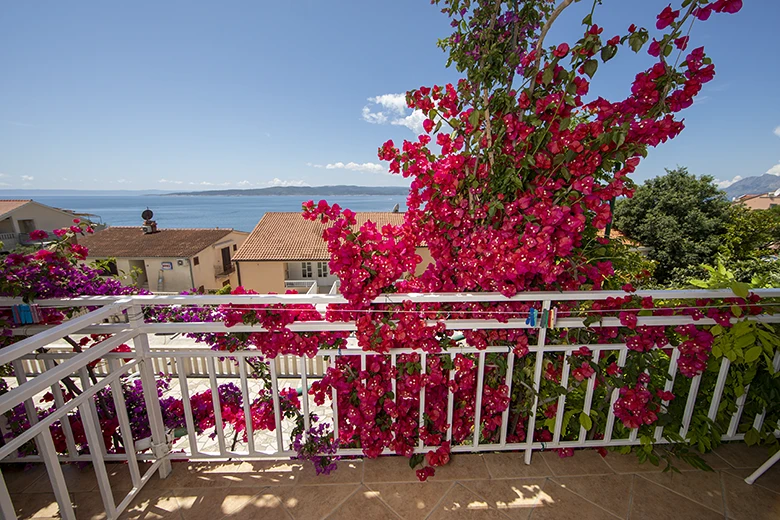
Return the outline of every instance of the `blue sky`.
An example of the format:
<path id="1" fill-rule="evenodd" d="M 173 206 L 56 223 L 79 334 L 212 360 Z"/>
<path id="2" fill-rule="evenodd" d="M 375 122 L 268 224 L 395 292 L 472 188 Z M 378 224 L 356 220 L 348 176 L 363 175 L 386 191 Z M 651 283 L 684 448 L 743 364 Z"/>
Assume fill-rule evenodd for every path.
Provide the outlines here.
<path id="1" fill-rule="evenodd" d="M 447 18 L 425 0 L 260 2 L 254 1 L 210 2 L 175 1 L 81 2 L 3 2 L 0 12 L 0 188 L 147 189 L 187 190 L 297 184 L 398 185 L 405 179 L 387 174 L 376 157 L 376 148 L 389 137 L 398 142 L 415 137 L 416 117 L 398 104 L 398 95 L 411 88 L 458 80 L 457 70 L 444 68 L 446 56 L 436 45 L 436 39 L 450 34 Z M 716 63 L 716 79 L 706 86 L 698 102 L 684 113 L 687 128 L 677 139 L 652 151 L 633 178 L 641 182 L 679 164 L 722 181 L 772 172 L 780 175 L 780 104 L 777 99 L 780 74 L 775 25 L 780 18 L 780 2 L 748 1 L 738 15 L 715 15 L 707 22 L 694 25 L 692 37 L 695 46 L 702 44 Z M 653 28 L 655 16 L 669 1 L 643 0 L 605 0 L 594 17 L 608 36 L 623 32 L 631 22 Z M 626 51 L 600 69 L 592 90 L 610 99 L 626 95 L 632 75 L 652 60 Z M 546 42 L 574 41 L 589 1 L 570 7 L 548 37 Z"/>

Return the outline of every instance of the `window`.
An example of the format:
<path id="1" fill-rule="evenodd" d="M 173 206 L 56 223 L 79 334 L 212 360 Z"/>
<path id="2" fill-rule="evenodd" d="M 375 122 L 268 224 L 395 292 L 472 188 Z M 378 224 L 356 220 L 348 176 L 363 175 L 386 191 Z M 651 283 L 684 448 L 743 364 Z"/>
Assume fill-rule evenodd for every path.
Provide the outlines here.
<path id="1" fill-rule="evenodd" d="M 312 263 L 310 262 L 302 262 L 301 267 L 301 273 L 302 278 L 313 278 Z"/>
<path id="2" fill-rule="evenodd" d="M 320 278 L 324 278 L 328 277 L 328 263 L 326 262 L 318 262 L 317 265 L 318 277 Z"/>
<path id="3" fill-rule="evenodd" d="M 237 245 L 235 244 L 234 243 L 232 247 L 233 251 L 236 251 L 237 249 Z"/>
<path id="4" fill-rule="evenodd" d="M 36 229 L 35 225 L 34 220 L 30 219 L 24 219 L 18 220 L 19 230 L 20 228 L 20 233 L 24 233 L 28 234 Z"/>
<path id="5" fill-rule="evenodd" d="M 193 265 L 198 266 L 199 264 L 199 259 L 196 255 L 193 260 Z"/>

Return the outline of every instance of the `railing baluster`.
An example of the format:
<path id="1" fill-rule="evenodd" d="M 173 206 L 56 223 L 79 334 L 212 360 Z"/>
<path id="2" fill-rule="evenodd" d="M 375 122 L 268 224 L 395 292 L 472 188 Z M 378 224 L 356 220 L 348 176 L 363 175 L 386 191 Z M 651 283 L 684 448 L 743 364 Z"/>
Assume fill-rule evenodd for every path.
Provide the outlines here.
<path id="1" fill-rule="evenodd" d="M 282 425 L 281 416 L 282 416 L 276 368 L 275 363 L 270 363 L 269 366 L 271 378 L 272 390 L 272 396 L 274 408 L 277 443 L 277 454 L 285 451 L 283 444 Z"/>
<path id="2" fill-rule="evenodd" d="M 306 357 L 302 356 L 299 359 L 299 366 L 302 389 L 301 401 L 302 399 L 302 408 L 304 424 L 304 440 L 308 439 L 308 431 L 311 426 L 308 385 L 308 379 Z"/>
<path id="3" fill-rule="evenodd" d="M 238 365 L 242 396 L 243 407 L 244 411 L 246 433 L 247 437 L 248 452 L 250 456 L 256 454 L 256 450 L 255 446 L 253 424 L 251 412 L 251 402 L 248 385 L 246 366 L 246 358 L 238 358 Z"/>
<path id="4" fill-rule="evenodd" d="M 159 470 L 159 478 L 164 479 L 171 473 L 171 466 L 165 426 L 163 421 L 160 403 L 157 392 L 156 379 L 152 369 L 150 350 L 147 334 L 141 331 L 144 326 L 144 318 L 143 309 L 139 304 L 128 308 L 128 318 L 130 326 L 137 334 L 132 338 L 136 354 L 140 361 L 138 367 L 143 387 L 144 401 L 146 405 L 152 437 L 152 451 L 157 458 L 162 460 Z"/>
<path id="5" fill-rule="evenodd" d="M 194 420 L 189 393 L 187 374 L 187 370 L 181 369 L 178 376 L 179 380 L 179 385 L 185 419 L 185 424 L 188 435 L 190 452 L 192 456 L 198 456 L 200 452 L 195 432 L 195 427 Z M 176 357 L 177 369 L 184 366 L 184 358 Z"/>
<path id="6" fill-rule="evenodd" d="M 117 513 L 111 487 L 102 452 L 99 447 L 100 445 L 99 438 L 101 437 L 99 423 L 95 421 L 90 412 L 90 407 L 88 403 L 94 403 L 94 398 L 89 400 L 86 406 L 83 403 L 79 408 L 91 456 L 93 468 L 95 472 L 99 489 L 108 519 L 112 520 L 117 517 Z"/>
<path id="7" fill-rule="evenodd" d="M 684 411 L 683 422 L 679 433 L 681 437 L 686 438 L 691 422 L 695 404 L 698 394 L 701 378 L 701 373 L 692 378 L 688 397 Z"/>
<path id="8" fill-rule="evenodd" d="M 502 421 L 500 433 L 500 447 L 505 447 L 508 430 L 509 415 L 511 407 L 511 401 L 513 381 L 514 359 L 514 350 L 509 346 L 509 352 L 507 355 L 507 371 L 505 377 L 505 384 L 507 387 L 507 393 L 509 401 L 507 408 L 502 413 Z"/>
<path id="9" fill-rule="evenodd" d="M 668 371 L 669 378 L 668 376 L 664 386 L 664 391 L 669 392 L 673 390 L 678 366 L 678 362 L 680 353 L 678 348 L 673 348 Z M 664 426 L 656 426 L 654 434 L 656 442 L 660 442 L 663 436 Z M 662 401 L 662 406 L 668 406 L 669 401 Z"/>
<path id="10" fill-rule="evenodd" d="M 331 404 L 333 413 L 333 430 L 334 442 L 337 447 L 338 445 L 339 436 L 338 419 L 338 399 L 337 390 L 334 385 L 332 392 L 332 400 Z M 329 358 L 334 371 L 337 367 L 337 356 L 331 355 Z M 394 393 L 395 391 L 395 379 L 393 382 Z"/>
<path id="11" fill-rule="evenodd" d="M 51 434 L 50 428 L 44 428 L 36 440 L 37 447 L 44 461 L 49 479 L 57 502 L 59 507 L 59 514 L 66 520 L 76 520 L 75 513 L 70 498 L 62 469 L 59 462 Z"/>
<path id="12" fill-rule="evenodd" d="M 6 520 L 19 520 L 15 513 L 15 509 L 10 495 L 8 491 L 2 471 L 2 468 L 0 464 L 0 517 Z"/>
<path id="13" fill-rule="evenodd" d="M 447 417 L 447 441 L 452 442 L 454 411 L 454 393 L 451 389 L 453 382 L 454 384 L 456 370 L 454 364 L 455 355 L 451 352 L 446 355 L 450 355 L 450 363 L 453 368 L 449 370 L 448 394 Z"/>
<path id="14" fill-rule="evenodd" d="M 605 443 L 609 443 L 612 439 L 615 419 L 614 406 L 619 396 L 619 389 L 614 389 L 610 398 L 610 404 L 605 429 L 604 439 Z M 618 360 L 618 366 L 622 368 L 625 364 L 627 356 L 627 349 L 624 344 L 620 349 Z"/>
<path id="15" fill-rule="evenodd" d="M 71 425 L 69 419 L 66 417 L 62 419 L 61 423 L 65 437 L 68 458 L 72 460 L 78 453 Z M 61 409 L 65 407 L 64 395 L 58 382 L 51 387 L 56 409 Z M 45 370 L 49 370 L 55 366 L 54 360 L 48 359 L 44 361 Z"/>
<path id="16" fill-rule="evenodd" d="M 713 421 L 715 421 L 722 397 L 723 392 L 730 367 L 730 360 L 724 356 L 722 360 L 715 386 L 713 393 L 713 397 L 708 412 L 708 418 Z"/>
<path id="17" fill-rule="evenodd" d="M 226 456 L 227 452 L 221 408 L 219 393 L 219 389 L 216 378 L 216 371 L 214 359 L 212 356 L 207 359 L 207 367 L 211 390 L 212 401 L 214 409 L 215 425 L 215 432 L 217 436 L 219 450 L 221 456 Z"/>
<path id="18" fill-rule="evenodd" d="M 76 520 L 70 497 L 51 434 L 50 428 L 45 428 L 35 439 L 37 449 L 44 462 L 61 515 L 67 520 Z M 33 401 L 31 397 L 24 401 L 25 408 L 30 426 L 38 424 L 38 415 Z M 20 360 L 13 360 L 12 365 L 17 381 L 20 386 L 28 381 Z"/>
<path id="19" fill-rule="evenodd" d="M 111 384 L 111 391 L 118 420 L 120 427 L 120 432 L 127 457 L 128 466 L 132 482 L 134 487 L 140 487 L 140 483 L 141 477 L 133 441 L 132 432 L 122 388 L 121 379 Z M 109 358 L 108 361 L 109 374 L 114 372 L 118 368 L 117 359 Z"/>
<path id="20" fill-rule="evenodd" d="M 530 464 L 532 455 L 534 433 L 538 404 L 538 398 L 540 390 L 542 366 L 544 357 L 544 350 L 547 329 L 545 327 L 538 329 L 538 337 L 536 358 L 534 374 L 534 390 L 535 394 L 526 432 L 526 445 L 524 458 L 525 464 Z M 544 300 L 542 310 L 549 311 L 551 304 L 551 300 Z"/>
<path id="21" fill-rule="evenodd" d="M 558 444 L 560 441 L 562 425 L 565 408 L 566 394 L 564 393 L 558 397 L 555 427 L 554 425 L 553 445 Z M 570 369 L 569 354 L 564 353 L 563 367 L 562 368 L 561 384 L 564 388 L 568 388 L 568 382 Z"/>
<path id="22" fill-rule="evenodd" d="M 93 385 L 86 367 L 82 367 L 79 371 L 80 380 L 82 384 L 82 389 L 86 391 Z M 91 399 L 88 403 L 87 408 L 96 424 L 99 424 L 99 417 L 96 404 L 96 399 Z M 99 436 L 98 443 L 96 447 L 104 456 L 107 452 L 105 441 L 101 434 Z"/>
<path id="23" fill-rule="evenodd" d="M 419 413 L 418 440 L 418 448 L 422 449 L 424 445 L 424 441 L 422 437 L 422 433 L 424 428 L 425 402 L 426 394 L 425 383 L 425 379 L 427 360 L 426 353 L 421 353 L 421 368 L 420 377 L 421 381 L 420 392 Z"/>
<path id="24" fill-rule="evenodd" d="M 596 376 L 595 374 L 588 379 L 585 398 L 583 406 L 583 413 L 590 415 L 595 388 Z M 588 431 L 581 425 L 578 440 L 579 444 L 584 444 L 587 438 Z M 593 365 L 597 366 L 599 361 L 600 353 L 600 349 L 594 349 L 592 355 Z"/>

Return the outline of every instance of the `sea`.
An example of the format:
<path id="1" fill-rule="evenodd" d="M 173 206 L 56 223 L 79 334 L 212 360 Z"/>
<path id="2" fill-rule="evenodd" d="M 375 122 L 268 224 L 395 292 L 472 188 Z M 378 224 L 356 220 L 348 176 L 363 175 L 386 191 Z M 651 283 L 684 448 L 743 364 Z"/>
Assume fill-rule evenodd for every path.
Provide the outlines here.
<path id="1" fill-rule="evenodd" d="M 115 196 L 62 195 L 58 196 L 36 196 L 31 198 L 46 205 L 99 216 L 102 222 L 111 226 L 140 226 L 142 222 L 141 213 L 148 208 L 153 211 L 158 228 L 231 228 L 242 231 L 252 231 L 265 212 L 300 212 L 302 203 L 313 198 L 297 196 L 185 196 L 139 195 Z M 348 208 L 354 211 L 392 211 L 397 203 L 401 211 L 405 210 L 405 197 L 401 195 L 393 196 L 355 196 L 324 197 L 330 204 L 337 203 L 343 208 Z M 316 203 L 320 198 L 314 197 Z"/>

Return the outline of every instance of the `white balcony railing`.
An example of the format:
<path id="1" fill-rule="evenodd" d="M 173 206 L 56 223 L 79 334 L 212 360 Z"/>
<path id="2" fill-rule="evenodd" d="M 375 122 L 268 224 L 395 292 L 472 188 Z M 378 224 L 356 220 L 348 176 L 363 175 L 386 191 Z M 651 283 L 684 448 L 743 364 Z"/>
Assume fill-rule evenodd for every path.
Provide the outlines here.
<path id="1" fill-rule="evenodd" d="M 87 307 L 95 309 L 54 326 L 26 325 L 11 331 L 25 338 L 0 350 L 0 366 L 11 364 L 17 384 L 0 397 L 0 416 L 24 403 L 31 427 L 0 446 L 0 462 L 44 461 L 63 519 L 76 518 L 60 462 L 92 462 L 108 519 L 117 518 L 158 470 L 162 479 L 169 474 L 171 460 L 253 460 L 290 457 L 296 455 L 282 433 L 290 429 L 280 405 L 280 377 L 285 370 L 298 380 L 304 396 L 301 400 L 303 420 L 308 431 L 311 404 L 306 392 L 311 378 L 321 376 L 324 365 L 335 366 L 340 356 L 354 357 L 364 369 L 370 357 L 382 355 L 353 348 L 317 351 L 314 356 L 317 363 L 306 357 L 285 356 L 280 359 L 263 359 L 257 350 L 217 351 L 195 345 L 179 347 L 149 344 L 149 335 L 160 334 L 263 332 L 262 327 L 240 324 L 228 328 L 223 322 L 151 322 L 144 319 L 144 310 L 150 307 L 283 304 L 347 304 L 342 296 L 310 294 L 302 295 L 155 295 L 112 297 L 100 296 L 37 301 L 41 307 Z M 535 449 L 588 448 L 641 444 L 635 428 L 625 437 L 613 436 L 616 417 L 610 406 L 603 439 L 590 439 L 583 426 L 577 439 L 562 440 L 562 420 L 567 396 L 559 395 L 552 441 L 544 443 L 534 438 L 545 354 L 565 355 L 561 385 L 566 385 L 569 375 L 567 357 L 584 344 L 550 344 L 544 328 L 540 328 L 537 343 L 528 347 L 533 369 L 533 405 L 525 426 L 526 441 L 508 442 L 509 409 L 503 413 L 498 440 L 487 444 L 479 438 L 481 428 L 474 428 L 473 439 L 452 446 L 452 452 L 523 450 L 528 464 Z M 626 295 L 619 291 L 581 291 L 564 293 L 540 292 L 518 294 L 509 299 L 494 293 L 456 294 L 385 294 L 373 301 L 377 304 L 424 303 L 534 302 L 549 310 L 556 302 L 596 301 Z M 247 358 L 265 365 L 269 375 L 275 425 L 271 442 L 261 449 L 251 419 Z M 473 422 L 480 425 L 487 354 L 502 354 L 507 364 L 505 384 L 512 396 L 514 353 L 504 345 L 478 349 L 463 341 L 436 356 L 450 357 L 450 364 L 458 354 L 473 356 L 477 380 Z M 228 439 L 219 402 L 217 378 L 233 380 L 240 392 L 245 414 L 246 441 Z M 696 411 L 715 419 L 731 366 L 723 357 L 711 401 L 697 403 L 701 376 L 693 377 L 687 387 L 688 394 L 680 435 L 684 438 Z M 157 372 L 166 370 L 175 378 L 182 399 L 185 430 L 180 436 L 166 429 L 156 388 Z M 126 383 L 132 378 L 141 378 L 151 437 L 134 439 L 120 381 Z M 209 379 L 215 426 L 198 434 L 189 399 L 190 379 L 204 376 Z M 95 396 L 100 392 L 113 400 L 124 450 L 116 452 L 107 451 L 98 424 Z M 442 323 L 452 331 L 531 328 L 523 319 L 438 319 L 429 324 Z M 50 426 L 79 411 L 90 452 L 77 451 L 69 420 L 61 421 L 68 448 L 57 453 Z M 117 503 L 106 470 L 106 461 L 127 461 L 133 484 L 132 490 Z M 109 338 L 79 354 L 46 347 L 73 334 L 112 334 Z M 638 316 L 638 326 L 715 325 L 714 320 L 683 315 Z M 740 422 L 747 420 L 760 429 L 764 416 L 741 418 L 750 393 L 746 387 L 722 440 L 742 440 L 744 435 L 737 432 Z M 637 294 L 662 299 L 733 298 L 731 291 L 645 291 Z M 321 321 L 291 323 L 291 332 L 355 331 L 355 322 Z M 621 326 L 619 318 L 604 317 L 597 323 L 587 323 L 582 317 L 562 317 L 555 325 L 555 329 L 577 329 Z M 624 362 L 628 351 L 625 343 L 590 344 L 595 359 L 616 351 Z M 0 518 L 17 519 L 4 478 L 0 478 Z M 65 401 L 60 384 L 73 375 L 81 378 L 83 393 Z M 42 393 L 51 391 L 55 407 L 42 418 L 34 411 Z M 395 366 L 398 355 L 419 353 L 424 374 L 427 354 L 411 348 L 400 348 L 384 355 Z M 335 388 L 328 412 L 338 440 L 338 402 Z M 671 356 L 667 391 L 673 389 L 679 352 L 675 347 Z M 18 458 L 17 448 L 35 440 L 38 455 Z M 587 384 L 584 411 L 588 414 L 593 404 L 595 386 L 592 377 Z M 763 314 L 746 318 L 771 323 L 780 323 L 780 315 Z M 448 439 L 452 437 L 453 403 L 451 393 L 447 409 Z M 350 456 L 363 454 L 360 448 L 339 448 L 338 455 Z M 780 297 L 780 289 L 756 291 L 762 297 Z M 217 368 L 225 360 L 234 364 L 237 370 L 227 373 Z M 421 439 L 413 451 L 423 454 L 431 449 Z M 111 352 L 122 343 L 132 345 L 129 352 Z M 0 299 L 0 308 L 20 303 L 13 299 Z M 655 442 L 665 443 L 660 426 L 655 433 Z M 420 410 L 425 410 L 425 390 L 419 394 Z M 138 461 L 152 462 L 142 474 Z M 775 369 L 780 368 L 780 352 L 774 358 Z M 104 362 L 92 369 L 96 359 Z M 117 324 L 112 316 L 124 317 Z M 617 388 L 610 397 L 617 399 Z"/>
<path id="2" fill-rule="evenodd" d="M 2 242 L 2 247 L 0 250 L 6 251 L 10 251 L 20 244 L 19 235 L 15 233 L 0 233 L 0 242 Z"/>
<path id="3" fill-rule="evenodd" d="M 307 288 L 305 294 L 318 294 L 318 284 L 317 280 L 285 280 L 284 285 L 286 289 L 297 289 L 300 293 L 302 288 Z"/>

